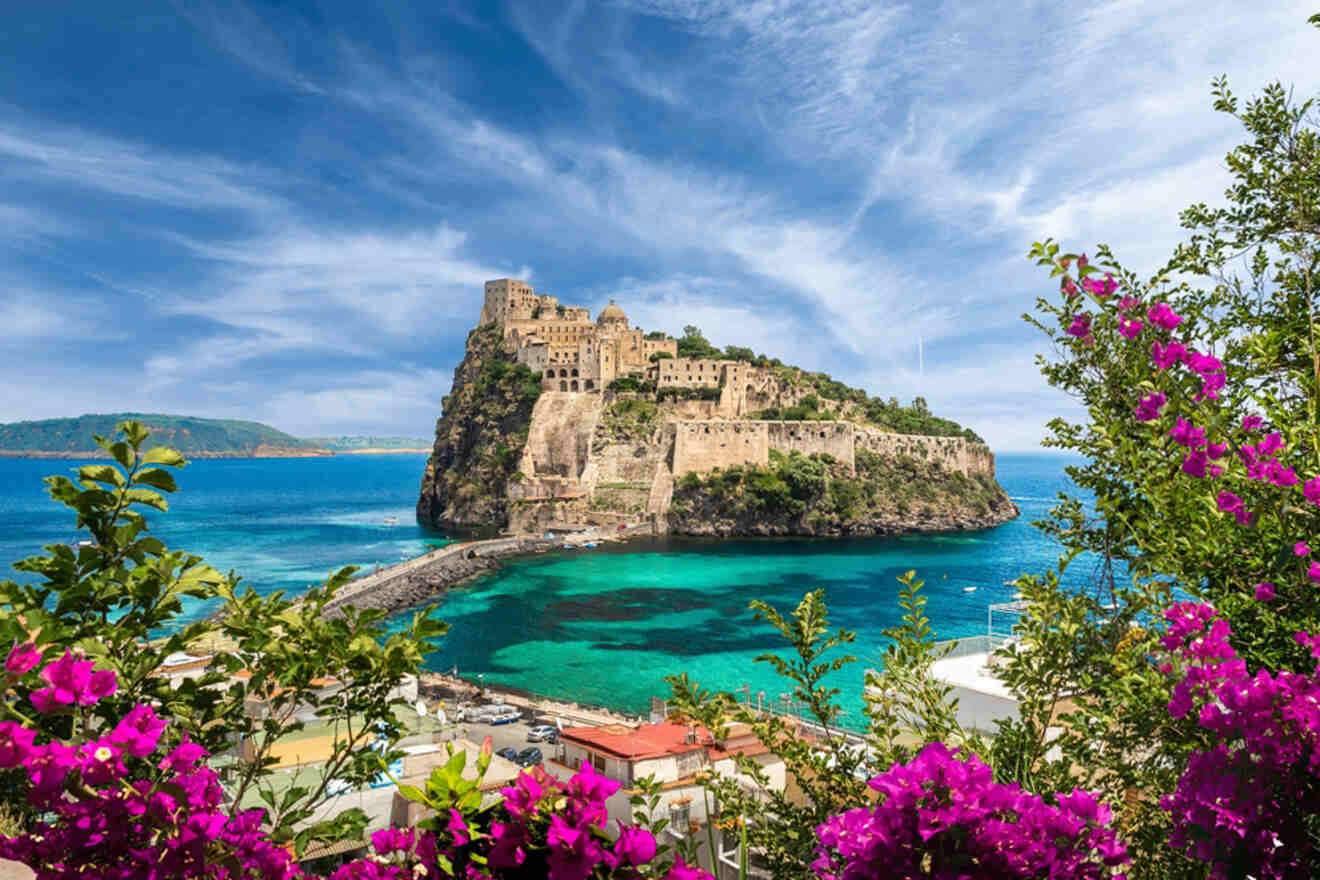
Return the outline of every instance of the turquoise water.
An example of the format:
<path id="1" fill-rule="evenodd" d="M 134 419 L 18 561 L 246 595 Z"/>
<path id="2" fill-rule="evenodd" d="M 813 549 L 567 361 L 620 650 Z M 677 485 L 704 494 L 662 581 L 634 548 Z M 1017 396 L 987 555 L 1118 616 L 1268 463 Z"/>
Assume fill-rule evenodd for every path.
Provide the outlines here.
<path id="1" fill-rule="evenodd" d="M 300 593 L 310 584 L 323 582 L 337 567 L 386 565 L 419 554 L 444 540 L 416 525 L 414 507 L 426 456 L 422 454 L 386 454 L 293 459 L 218 459 L 194 461 L 175 474 L 180 491 L 169 497 L 170 512 L 150 515 L 151 530 L 171 548 L 199 554 L 222 571 L 234 570 L 261 593 L 279 589 Z M 47 497 L 42 477 L 52 474 L 70 474 L 79 461 L 0 459 L 0 578 L 31 579 L 12 570 L 10 562 L 39 552 L 42 545 L 75 539 L 73 514 Z M 398 525 L 386 525 L 388 517 L 396 517 Z M 189 613 L 201 613 L 194 604 Z"/>
<path id="2" fill-rule="evenodd" d="M 810 589 L 824 588 L 833 623 L 858 632 L 853 652 L 864 659 L 833 680 L 852 719 L 859 718 L 862 669 L 883 650 L 882 630 L 899 623 L 895 576 L 912 567 L 927 581 L 928 612 L 941 639 L 985 632 L 987 604 L 1013 598 L 1004 581 L 1052 567 L 1058 550 L 1030 526 L 1069 484 L 1062 468 L 1067 460 L 1053 455 L 1003 454 L 997 459 L 999 480 L 1022 511 L 1020 519 L 983 532 L 903 539 L 666 541 L 554 554 L 513 563 L 446 596 L 440 614 L 454 626 L 427 666 L 561 697 L 642 713 L 650 697 L 665 695 L 664 675 L 686 671 L 706 688 L 763 690 L 771 701 L 787 689 L 755 655 L 782 647 L 769 625 L 753 621 L 747 602 L 756 597 L 786 609 Z M 401 454 L 308 459 L 202 460 L 183 469 L 169 515 L 153 518 L 153 530 L 171 547 L 201 554 L 222 570 L 234 569 L 257 589 L 300 591 L 342 565 L 388 564 L 444 541 L 416 525 L 412 511 L 426 456 Z M 40 477 L 74 467 L 74 462 L 0 460 L 0 559 L 13 560 L 36 552 L 41 544 L 73 539 L 72 516 L 45 497 Z M 1076 578 L 1089 574 L 1082 565 L 1069 572 Z"/>

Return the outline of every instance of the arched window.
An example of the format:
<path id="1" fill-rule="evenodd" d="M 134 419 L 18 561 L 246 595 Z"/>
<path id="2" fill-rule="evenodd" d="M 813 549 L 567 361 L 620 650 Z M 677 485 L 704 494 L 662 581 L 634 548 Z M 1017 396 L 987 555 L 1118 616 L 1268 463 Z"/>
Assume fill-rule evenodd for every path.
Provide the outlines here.
<path id="1" fill-rule="evenodd" d="M 579 384 L 577 380 L 573 380 L 571 383 L 571 391 L 576 392 L 579 390 Z"/>
<path id="2" fill-rule="evenodd" d="M 549 378 L 555 378 L 555 373 L 554 369 L 548 369 L 546 372 L 546 376 Z"/>
<path id="3" fill-rule="evenodd" d="M 566 369 L 561 368 L 558 375 L 562 378 L 566 378 L 568 374 Z"/>
<path id="4" fill-rule="evenodd" d="M 559 383 L 559 390 L 562 392 L 568 390 L 568 386 L 566 381 L 562 380 Z"/>
<path id="5" fill-rule="evenodd" d="M 594 383 L 592 379 L 587 379 L 584 383 L 584 390 L 589 391 L 594 390 Z"/>
<path id="6" fill-rule="evenodd" d="M 571 370 L 571 376 L 575 377 L 579 376 L 579 371 L 576 367 Z"/>

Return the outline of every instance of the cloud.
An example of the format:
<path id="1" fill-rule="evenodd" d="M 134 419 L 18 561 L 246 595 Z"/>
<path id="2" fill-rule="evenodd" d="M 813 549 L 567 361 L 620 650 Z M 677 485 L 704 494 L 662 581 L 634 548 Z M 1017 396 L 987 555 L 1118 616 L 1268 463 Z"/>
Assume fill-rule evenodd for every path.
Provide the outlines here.
<path id="1" fill-rule="evenodd" d="M 0 174 L 11 186 L 41 181 L 184 209 L 223 209 L 266 215 L 283 211 L 286 203 L 269 190 L 280 179 L 268 169 L 248 167 L 217 159 L 188 157 L 76 129 L 10 120 L 0 134 L 0 156 L 9 159 L 8 170 Z M 254 185 L 264 180 L 266 188 Z"/>

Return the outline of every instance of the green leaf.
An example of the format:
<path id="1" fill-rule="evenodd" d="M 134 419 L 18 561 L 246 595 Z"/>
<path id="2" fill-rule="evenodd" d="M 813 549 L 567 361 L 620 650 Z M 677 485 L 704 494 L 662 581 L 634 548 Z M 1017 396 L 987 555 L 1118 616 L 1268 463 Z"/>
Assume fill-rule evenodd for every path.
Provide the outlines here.
<path id="1" fill-rule="evenodd" d="M 188 462 L 178 450 L 165 446 L 157 446 L 147 450 L 142 459 L 142 465 L 163 465 L 173 467 L 184 467 Z"/>

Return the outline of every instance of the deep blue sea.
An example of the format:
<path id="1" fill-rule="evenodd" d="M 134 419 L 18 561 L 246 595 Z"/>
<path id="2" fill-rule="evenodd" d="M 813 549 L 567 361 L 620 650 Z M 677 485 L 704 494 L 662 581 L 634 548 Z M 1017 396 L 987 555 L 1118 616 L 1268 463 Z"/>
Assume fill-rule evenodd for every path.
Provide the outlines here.
<path id="1" fill-rule="evenodd" d="M 1022 511 L 1020 519 L 977 533 L 895 539 L 664 541 L 547 555 L 513 563 L 444 597 L 440 616 L 454 626 L 427 665 L 559 697 L 643 713 L 650 697 L 665 695 L 664 675 L 685 671 L 705 688 L 762 690 L 771 701 L 787 689 L 755 655 L 782 647 L 775 633 L 746 609 L 754 597 L 788 609 L 809 590 L 823 587 L 833 623 L 858 633 L 852 652 L 864 660 L 833 677 L 849 716 L 860 718 L 862 670 L 883 648 L 883 630 L 900 622 L 895 576 L 914 568 L 927 583 L 928 613 L 940 639 L 984 633 L 988 604 L 1011 600 L 1014 590 L 1003 582 L 1053 566 L 1059 550 L 1031 526 L 1071 484 L 1062 470 L 1070 459 L 1048 454 L 1000 454 L 997 477 Z M 235 570 L 258 590 L 300 591 L 342 565 L 383 566 L 445 541 L 415 524 L 413 509 L 426 457 L 400 454 L 298 459 L 199 460 L 182 469 L 169 514 L 152 516 L 152 530 L 172 548 L 198 553 L 222 571 Z M 77 466 L 67 461 L 0 459 L 0 560 L 7 560 L 1 576 L 25 580 L 6 563 L 40 551 L 42 544 L 74 540 L 73 515 L 46 497 L 41 477 Z"/>

